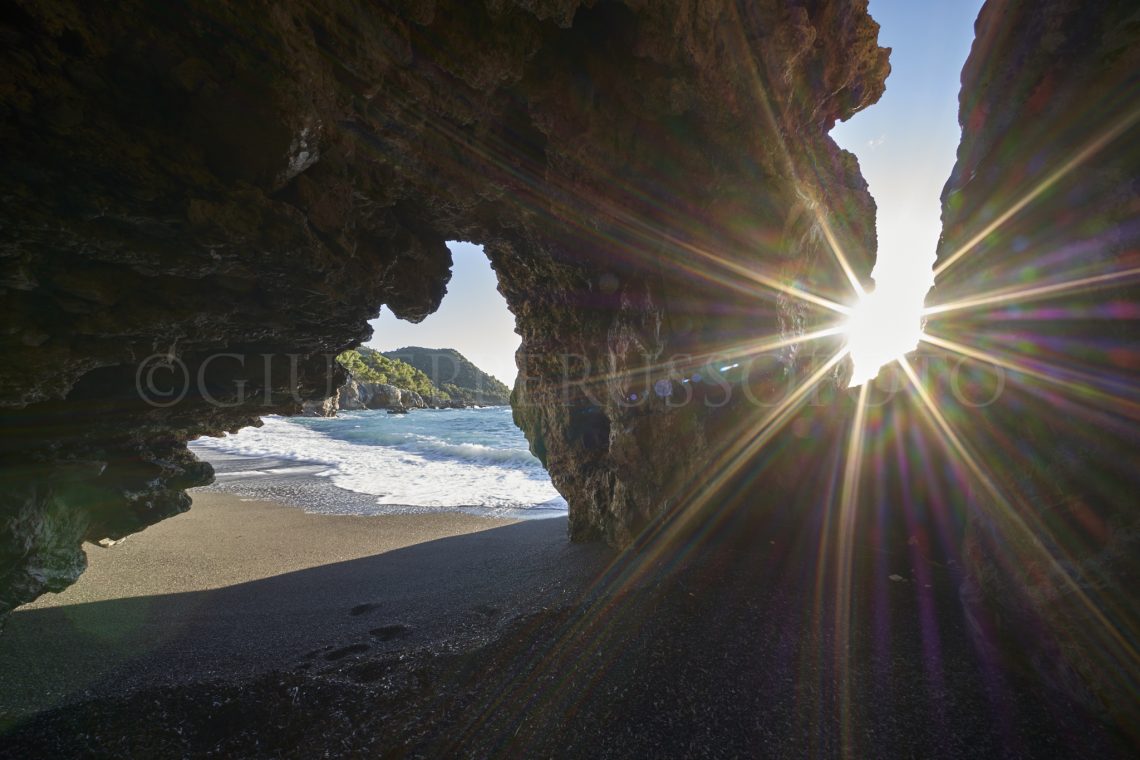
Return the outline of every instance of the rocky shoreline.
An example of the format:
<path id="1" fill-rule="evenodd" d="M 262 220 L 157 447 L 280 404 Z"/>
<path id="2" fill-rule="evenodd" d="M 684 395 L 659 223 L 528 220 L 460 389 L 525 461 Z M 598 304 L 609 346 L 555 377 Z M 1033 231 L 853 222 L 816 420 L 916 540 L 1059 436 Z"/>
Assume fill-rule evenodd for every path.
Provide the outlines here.
<path id="1" fill-rule="evenodd" d="M 331 417 L 341 410 L 395 410 L 461 408 L 467 408 L 466 404 L 433 396 L 425 397 L 415 391 L 399 388 L 391 384 L 371 383 L 350 377 L 344 385 L 338 388 L 334 394 L 325 399 L 305 402 L 301 412 L 305 416 Z"/>

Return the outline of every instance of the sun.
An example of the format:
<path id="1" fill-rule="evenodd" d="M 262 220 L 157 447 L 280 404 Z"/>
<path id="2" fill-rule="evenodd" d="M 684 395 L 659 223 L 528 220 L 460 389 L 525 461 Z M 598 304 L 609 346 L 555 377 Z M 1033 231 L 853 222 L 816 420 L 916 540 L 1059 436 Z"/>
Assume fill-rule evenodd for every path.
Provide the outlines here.
<path id="1" fill-rule="evenodd" d="M 911 297 L 900 297 L 886 289 L 878 289 L 863 294 L 852 307 L 843 325 L 843 333 L 846 337 L 846 349 L 854 364 L 854 372 L 848 387 L 857 387 L 875 378 L 883 366 L 892 363 L 917 348 L 922 336 L 922 303 Z"/>

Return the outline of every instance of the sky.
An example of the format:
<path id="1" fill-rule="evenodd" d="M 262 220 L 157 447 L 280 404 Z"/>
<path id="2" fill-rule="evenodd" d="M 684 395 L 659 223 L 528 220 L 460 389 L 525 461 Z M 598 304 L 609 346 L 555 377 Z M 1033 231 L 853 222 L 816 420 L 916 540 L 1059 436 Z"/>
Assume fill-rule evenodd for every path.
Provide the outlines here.
<path id="1" fill-rule="evenodd" d="M 860 301 L 848 322 L 848 343 L 854 362 L 853 385 L 873 379 L 884 365 L 917 348 L 922 331 L 922 311 L 925 295 L 933 283 L 932 268 L 941 227 L 941 191 L 953 167 L 960 136 L 957 113 L 960 73 L 973 40 L 973 24 L 982 0 L 922 0 L 872 0 L 868 9 L 880 25 L 879 44 L 891 48 L 892 70 L 880 101 L 833 128 L 831 135 L 840 146 L 856 154 L 877 206 L 878 258 L 873 273 L 875 292 Z"/>
<path id="2" fill-rule="evenodd" d="M 833 128 L 832 135 L 839 145 L 855 153 L 878 206 L 878 260 L 873 275 L 884 304 L 880 311 L 890 316 L 913 312 L 917 321 L 923 298 L 931 283 L 931 270 L 940 229 L 940 194 L 952 168 L 960 135 L 957 119 L 959 76 L 973 39 L 973 24 L 983 0 L 871 0 L 870 13 L 880 24 L 879 44 L 892 48 L 892 69 L 881 101 Z M 513 355 L 521 340 L 514 330 L 514 320 L 496 286 L 496 278 L 480 248 L 467 243 L 451 243 L 455 267 L 440 309 L 417 326 L 394 318 L 386 308 L 373 323 L 374 335 L 367 345 L 384 351 L 412 345 L 455 348 L 482 369 L 511 386 L 516 373 Z"/>
<path id="3" fill-rule="evenodd" d="M 921 298 L 932 283 L 931 269 L 940 232 L 941 191 L 952 169 L 960 136 L 957 114 L 960 73 L 973 40 L 973 25 L 982 0 L 871 0 L 869 11 L 880 25 L 879 44 L 891 48 L 891 71 L 881 100 L 833 129 L 831 135 L 840 146 L 856 154 L 877 206 L 878 259 L 873 275 L 879 288 L 900 289 Z"/>
<path id="4" fill-rule="evenodd" d="M 505 300 L 497 290 L 497 279 L 481 247 L 463 242 L 453 242 L 449 244 L 453 258 L 452 276 L 439 309 L 419 324 L 412 324 L 395 318 L 387 308 L 383 308 L 379 318 L 371 321 L 374 331 L 373 337 L 365 345 L 384 351 L 410 346 L 433 348 L 454 348 L 481 369 L 512 387 L 517 372 L 513 356 L 521 340 L 514 330 L 514 318 L 507 308 Z"/>

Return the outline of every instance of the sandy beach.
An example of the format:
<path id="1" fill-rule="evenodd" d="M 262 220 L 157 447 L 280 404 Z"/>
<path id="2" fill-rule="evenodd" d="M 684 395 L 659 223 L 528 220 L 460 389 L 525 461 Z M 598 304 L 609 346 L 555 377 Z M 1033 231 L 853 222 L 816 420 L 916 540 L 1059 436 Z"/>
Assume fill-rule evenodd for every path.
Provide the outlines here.
<path id="1" fill-rule="evenodd" d="M 89 568 L 74 586 L 16 610 L 0 638 L 0 714 L 8 720 L 77 700 L 216 677 L 239 678 L 303 663 L 311 650 L 438 645 L 449 637 L 487 635 L 511 610 L 567 595 L 604 560 L 605 549 L 570 545 L 566 538 L 565 518 L 517 522 L 452 513 L 370 516 L 311 515 L 295 507 L 208 490 L 198 490 L 191 510 L 107 548 L 87 545 Z"/>
<path id="2" fill-rule="evenodd" d="M 69 757 L 740 757 L 833 757 L 853 740 L 868 757 L 1130 757 L 1122 738 L 1007 673 L 997 681 L 978 656 L 957 606 L 957 571 L 940 565 L 915 566 L 913 558 L 856 547 L 851 619 L 845 648 L 836 646 L 837 622 L 802 561 L 819 538 L 810 530 L 737 522 L 683 550 L 656 555 L 653 545 L 625 553 L 567 542 L 565 518 L 512 522 L 451 513 L 365 517 L 313 515 L 283 504 L 245 498 L 216 488 L 196 491 L 193 509 L 108 549 L 91 547 L 91 568 L 73 588 L 15 611 L 0 638 L 0 758 Z"/>
<path id="3" fill-rule="evenodd" d="M 163 595 L 216 589 L 331 564 L 378 555 L 440 539 L 494 529 L 517 522 L 442 512 L 431 515 L 346 516 L 310 514 L 292 506 L 201 489 L 194 491 L 192 510 L 153 526 L 110 547 L 87 544 L 88 568 L 77 583 L 59 594 L 49 594 L 19 609 L 24 611 L 105 601 L 118 598 Z"/>

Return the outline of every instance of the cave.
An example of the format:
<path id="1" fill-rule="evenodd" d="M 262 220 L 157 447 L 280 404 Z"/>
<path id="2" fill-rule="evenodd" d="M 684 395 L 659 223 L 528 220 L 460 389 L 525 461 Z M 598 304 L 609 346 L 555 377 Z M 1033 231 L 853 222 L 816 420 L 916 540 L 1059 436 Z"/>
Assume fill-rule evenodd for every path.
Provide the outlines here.
<path id="1" fill-rule="evenodd" d="M 924 347 L 932 361 L 995 361 L 1011 374 L 991 403 L 926 404 L 961 377 L 938 369 L 913 397 L 884 404 L 881 414 L 946 446 L 926 474 L 898 466 L 891 485 L 851 481 L 844 461 L 873 390 L 848 389 L 852 368 L 833 324 L 869 279 L 876 252 L 875 205 L 855 159 L 828 132 L 881 97 L 891 65 L 864 0 L 725 0 L 489 0 L 485 2 L 316 0 L 258 5 L 129 2 L 113 13 L 68 0 L 13 3 L 0 19 L 5 45 L 0 281 L 5 303 L 0 392 L 4 429 L 0 470 L 0 615 L 75 582 L 87 565 L 82 542 L 121 538 L 192 508 L 187 489 L 210 483 L 213 470 L 187 450 L 187 441 L 255 425 L 263 414 L 296 414 L 345 382 L 332 357 L 367 340 L 379 307 L 415 323 L 439 308 L 453 265 L 446 241 L 467 240 L 485 249 L 521 336 L 513 416 L 569 505 L 568 538 L 618 549 L 607 589 L 693 554 L 731 566 L 780 537 L 803 549 L 817 536 L 872 520 L 842 508 L 877 488 L 916 491 L 957 505 L 962 614 L 988 661 L 1016 661 L 1020 672 L 1129 741 L 1136 739 L 1139 624 L 1134 587 L 1137 557 L 1136 271 L 1140 119 L 1131 99 L 1140 69 L 1140 17 L 1129 2 L 987 0 L 962 78 L 959 158 L 943 194 L 943 224 Z M 1041 354 L 1001 351 L 1012 325 L 1040 329 Z M 906 547 L 913 531 L 889 518 L 881 527 L 884 544 Z M 158 403 L 178 371 L 195 381 Z M 983 432 L 968 441 L 956 432 L 964 420 Z"/>
<path id="2" fill-rule="evenodd" d="M 873 101 L 888 67 L 865 13 L 762 6 L 696 17 L 688 38 L 673 40 L 667 16 L 640 17 L 622 3 L 544 7 L 366 10 L 357 6 L 275 12 L 266 26 L 220 8 L 144 8 L 130 19 L 99 19 L 36 6 L 16 11 L 7 28 L 30 54 L 13 58 L 8 142 L 20 146 L 10 169 L 8 292 L 13 306 L 5 378 L 8 422 L 6 478 L 24 493 L 10 504 L 4 608 L 68 584 L 83 569 L 79 540 L 123 536 L 190 506 L 183 489 L 210 477 L 183 449 L 188 438 L 237 428 L 330 392 L 328 355 L 362 342 L 381 303 L 405 320 L 420 321 L 441 303 L 451 263 L 445 240 L 467 239 L 485 247 L 522 336 L 526 374 L 516 390 L 516 416 L 573 506 L 571 536 L 625 545 L 665 508 L 657 493 L 665 472 L 681 481 L 709 455 L 653 453 L 653 473 L 633 472 L 638 439 L 682 430 L 699 449 L 715 437 L 700 416 L 626 404 L 643 369 L 673 356 L 716 355 L 755 337 L 810 332 L 820 316 L 793 299 L 775 298 L 736 282 L 758 245 L 769 251 L 758 277 L 810 283 L 814 291 L 841 298 L 842 282 L 824 237 L 833 236 L 863 273 L 874 257 L 873 204 L 853 162 L 825 134 L 836 120 Z M 155 365 L 176 360 L 195 381 L 177 405 L 152 406 L 136 387 Z M 99 497 L 74 496 L 56 467 L 102 471 L 80 485 Z M 790 353 L 781 372 L 809 373 L 816 353 L 811 346 Z M 824 49 L 810 43 L 824 23 L 835 44 Z M 608 452 L 598 444 L 616 427 L 627 431 Z M 218 29 L 247 29 L 246 37 L 215 39 Z M 822 208 L 844 207 L 821 232 Z M 802 136 L 792 151 L 779 138 L 792 132 Z M 704 271 L 696 286 L 687 273 L 696 261 Z M 817 101 L 804 96 L 816 87 L 832 93 Z M 66 230 L 44 236 L 62 218 Z M 213 361 L 222 352 L 244 360 Z"/>

